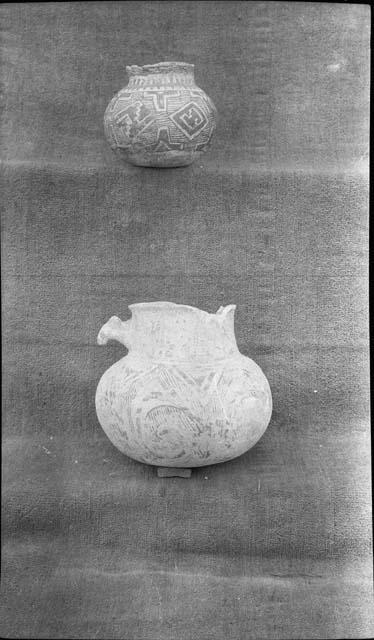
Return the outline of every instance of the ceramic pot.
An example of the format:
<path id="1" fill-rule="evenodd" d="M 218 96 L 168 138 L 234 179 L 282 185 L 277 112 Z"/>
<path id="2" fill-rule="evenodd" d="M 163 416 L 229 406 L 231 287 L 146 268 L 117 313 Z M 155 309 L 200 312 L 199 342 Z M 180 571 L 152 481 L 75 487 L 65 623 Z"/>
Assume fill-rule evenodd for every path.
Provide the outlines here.
<path id="1" fill-rule="evenodd" d="M 96 395 L 96 409 L 99 422 L 112 443 L 123 453 L 140 462 L 161 467 L 186 468 L 203 466 L 223 462 L 241 455 L 255 444 L 267 428 L 272 413 L 272 401 L 269 383 L 261 370 L 251 359 L 239 353 L 234 334 L 234 305 L 222 307 L 214 315 L 190 306 L 164 302 L 130 304 L 132 318 L 124 323 L 115 315 L 103 326 L 98 335 L 98 344 L 106 344 L 110 339 L 119 340 L 130 352 L 106 371 L 98 384 Z"/>
<path id="2" fill-rule="evenodd" d="M 129 78 L 127 86 L 117 93 L 107 107 L 104 117 L 105 135 L 112 149 L 123 159 L 138 166 L 159 167 L 174 167 L 188 165 L 207 150 L 216 124 L 216 109 L 209 97 L 194 82 L 194 65 L 180 62 L 164 62 L 151 65 L 126 67 Z"/>

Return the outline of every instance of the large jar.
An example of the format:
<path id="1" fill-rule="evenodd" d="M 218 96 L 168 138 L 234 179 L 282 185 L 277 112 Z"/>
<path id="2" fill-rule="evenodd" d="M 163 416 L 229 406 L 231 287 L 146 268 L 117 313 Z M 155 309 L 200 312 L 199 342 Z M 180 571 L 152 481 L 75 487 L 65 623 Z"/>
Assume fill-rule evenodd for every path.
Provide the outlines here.
<path id="1" fill-rule="evenodd" d="M 104 117 L 105 135 L 113 150 L 123 159 L 138 166 L 159 167 L 173 167 L 189 165 L 208 149 L 216 123 L 216 109 L 210 98 L 194 82 L 194 65 L 181 62 L 163 62 L 151 65 L 126 67 L 129 78 L 128 85 L 116 94 L 107 107 Z"/>
<path id="2" fill-rule="evenodd" d="M 272 402 L 269 383 L 256 362 L 239 353 L 234 334 L 234 305 L 222 307 L 214 315 L 190 306 L 163 302 L 131 304 L 132 318 L 125 322 L 114 316 L 102 327 L 98 335 L 98 344 L 105 344 L 113 338 L 128 347 L 129 353 L 105 371 L 98 385 L 96 395 L 96 409 L 99 422 L 111 441 L 121 452 L 138 461 L 159 467 L 186 468 L 215 464 L 235 458 L 254 446 L 267 428 L 272 412 Z"/>

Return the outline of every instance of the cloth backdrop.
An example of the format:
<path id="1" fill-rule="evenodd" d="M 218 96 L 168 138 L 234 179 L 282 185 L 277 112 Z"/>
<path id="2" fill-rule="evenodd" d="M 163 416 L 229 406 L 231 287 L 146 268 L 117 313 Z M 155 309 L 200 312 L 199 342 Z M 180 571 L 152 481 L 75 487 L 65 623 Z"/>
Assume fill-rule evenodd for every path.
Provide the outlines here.
<path id="1" fill-rule="evenodd" d="M 372 593 L 367 272 L 368 202 L 369 6 L 343 3 L 142 1 L 118 2 L 4 3 L 0 9 L 2 28 L 1 78 L 3 86 L 1 126 L 3 204 L 2 233 L 3 371 L 3 433 L 1 635 L 7 638 L 59 638 L 141 640 L 267 640 L 325 638 L 366 638 L 373 635 Z M 238 348 L 261 366 L 273 391 L 274 412 L 267 432 L 253 449 L 233 462 L 194 470 L 191 479 L 158 479 L 155 468 L 132 461 L 115 450 L 97 422 L 94 405 L 95 388 L 104 371 L 127 352 L 113 341 L 105 348 L 96 345 L 97 331 L 112 314 L 127 320 L 129 303 L 159 300 L 189 304 L 213 313 L 224 304 L 237 304 L 235 323 Z M 125 66 L 168 60 L 194 62 L 196 80 L 218 106 L 219 123 L 210 152 L 188 168 L 144 169 L 119 163 L 103 136 L 103 113 L 112 96 L 127 83 Z"/>

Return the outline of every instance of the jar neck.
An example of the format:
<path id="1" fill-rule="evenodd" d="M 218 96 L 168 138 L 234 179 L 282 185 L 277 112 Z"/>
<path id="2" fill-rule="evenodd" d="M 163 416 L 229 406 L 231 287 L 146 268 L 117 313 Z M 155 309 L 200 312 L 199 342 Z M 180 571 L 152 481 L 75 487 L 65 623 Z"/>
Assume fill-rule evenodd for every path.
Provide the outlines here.
<path id="1" fill-rule="evenodd" d="M 186 63 L 172 62 L 165 62 L 152 65 L 136 66 L 138 65 L 127 66 L 126 68 L 129 78 L 128 87 L 151 86 L 189 86 L 194 85 L 194 65 Z"/>
<path id="2" fill-rule="evenodd" d="M 203 363 L 218 359 L 226 359 L 239 354 L 234 333 L 233 317 L 234 305 L 222 308 L 215 314 L 210 314 L 193 307 L 164 302 L 158 303 L 142 303 L 129 306 L 132 312 L 131 327 L 131 350 L 141 353 L 152 359 L 163 361 L 196 361 Z"/>

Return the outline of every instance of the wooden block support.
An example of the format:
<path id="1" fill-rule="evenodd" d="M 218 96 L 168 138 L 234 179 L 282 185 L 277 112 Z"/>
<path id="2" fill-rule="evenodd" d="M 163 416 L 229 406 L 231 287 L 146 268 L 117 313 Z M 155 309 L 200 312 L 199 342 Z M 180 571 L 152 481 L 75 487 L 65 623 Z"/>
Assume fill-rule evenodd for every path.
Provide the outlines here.
<path id="1" fill-rule="evenodd" d="M 162 478 L 169 477 L 175 477 L 190 478 L 191 476 L 192 470 L 187 468 L 176 468 L 162 467 L 158 467 L 157 469 L 157 473 L 158 477 Z"/>

